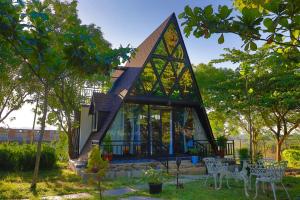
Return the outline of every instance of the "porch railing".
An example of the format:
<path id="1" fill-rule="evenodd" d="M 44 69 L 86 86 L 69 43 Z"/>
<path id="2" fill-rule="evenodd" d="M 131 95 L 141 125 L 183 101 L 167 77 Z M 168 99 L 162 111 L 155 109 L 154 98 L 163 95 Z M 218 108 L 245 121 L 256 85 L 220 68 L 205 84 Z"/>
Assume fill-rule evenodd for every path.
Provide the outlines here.
<path id="1" fill-rule="evenodd" d="M 103 143 L 99 146 L 102 152 L 112 152 L 114 159 L 123 159 L 142 158 L 146 158 L 161 159 L 161 160 L 176 156 L 177 153 L 169 154 L 169 146 L 159 141 L 151 140 L 153 141 L 140 140 L 136 140 L 132 141 L 128 140 L 115 140 L 108 144 Z M 200 156 L 202 157 L 213 156 L 214 152 L 210 143 L 206 140 L 193 140 L 193 147 L 188 148 L 197 148 Z M 234 157 L 234 140 L 228 140 L 225 151 L 225 155 Z M 189 155 L 189 150 L 185 153 L 180 153 L 183 154 Z"/>

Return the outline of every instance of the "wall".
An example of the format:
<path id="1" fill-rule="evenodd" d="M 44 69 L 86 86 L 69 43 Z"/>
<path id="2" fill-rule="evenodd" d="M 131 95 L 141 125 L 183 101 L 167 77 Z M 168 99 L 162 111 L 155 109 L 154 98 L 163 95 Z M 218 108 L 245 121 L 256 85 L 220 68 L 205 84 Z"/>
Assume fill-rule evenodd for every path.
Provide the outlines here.
<path id="1" fill-rule="evenodd" d="M 79 153 L 80 153 L 87 140 L 90 135 L 92 131 L 92 115 L 89 115 L 89 106 L 84 106 L 84 104 L 81 108 L 80 121 L 80 129 L 79 146 Z"/>

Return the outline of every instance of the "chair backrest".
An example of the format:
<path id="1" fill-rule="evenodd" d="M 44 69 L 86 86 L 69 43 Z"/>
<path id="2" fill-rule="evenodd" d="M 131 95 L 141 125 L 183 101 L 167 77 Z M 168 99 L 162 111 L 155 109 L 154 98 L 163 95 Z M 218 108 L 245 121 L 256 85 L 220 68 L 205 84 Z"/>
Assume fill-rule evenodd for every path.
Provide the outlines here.
<path id="1" fill-rule="evenodd" d="M 271 180 L 275 182 L 279 182 L 282 181 L 283 176 L 284 178 L 286 167 L 287 169 L 287 161 L 282 161 L 278 162 L 275 162 L 266 168 L 268 168 L 268 175 Z"/>
<path id="2" fill-rule="evenodd" d="M 207 158 L 203 158 L 203 160 L 206 166 L 207 170 L 208 173 L 210 174 L 215 173 L 216 159 L 212 157 L 205 157 Z"/>

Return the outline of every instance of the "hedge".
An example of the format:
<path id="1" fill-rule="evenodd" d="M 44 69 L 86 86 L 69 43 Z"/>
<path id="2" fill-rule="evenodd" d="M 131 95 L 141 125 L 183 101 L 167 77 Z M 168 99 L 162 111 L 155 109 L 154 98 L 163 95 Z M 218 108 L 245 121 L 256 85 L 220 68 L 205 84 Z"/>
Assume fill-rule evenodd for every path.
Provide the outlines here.
<path id="1" fill-rule="evenodd" d="M 300 167 L 300 150 L 294 149 L 287 149 L 283 151 L 282 155 L 284 160 L 288 161 L 288 166 L 291 167 L 297 168 Z"/>
<path id="2" fill-rule="evenodd" d="M 7 143 L 3 143 L 1 144 L 0 145 L 0 170 L 11 171 L 26 171 L 33 170 L 35 165 L 36 153 L 36 145 L 27 144 Z M 50 169 L 56 166 L 56 162 L 57 160 L 55 152 L 55 148 L 52 147 L 48 144 L 43 144 L 42 147 L 41 157 L 40 164 L 40 169 Z"/>

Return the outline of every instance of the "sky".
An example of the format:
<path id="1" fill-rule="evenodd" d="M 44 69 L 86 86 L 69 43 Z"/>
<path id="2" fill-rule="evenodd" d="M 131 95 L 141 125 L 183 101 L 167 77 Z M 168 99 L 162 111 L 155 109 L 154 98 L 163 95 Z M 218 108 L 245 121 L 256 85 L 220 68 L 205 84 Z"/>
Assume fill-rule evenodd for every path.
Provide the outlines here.
<path id="1" fill-rule="evenodd" d="M 137 47 L 145 39 L 169 16 L 174 12 L 178 16 L 184 9 L 185 5 L 190 5 L 192 8 L 196 6 L 203 7 L 212 4 L 215 10 L 220 5 L 232 6 L 232 1 L 228 0 L 144 0 L 78 0 L 78 14 L 83 24 L 90 24 L 92 23 L 100 27 L 104 35 L 104 38 L 110 42 L 115 49 L 121 45 L 124 46 L 130 45 L 133 47 Z M 207 63 L 213 59 L 219 58 L 219 55 L 223 53 L 223 48 L 240 48 L 242 44 L 241 40 L 237 36 L 225 34 L 225 42 L 221 45 L 217 43 L 218 36 L 213 36 L 209 39 L 202 38 L 198 39 L 192 36 L 188 38 L 184 37 L 184 41 L 192 64 Z M 20 110 L 13 113 L 10 117 L 15 119 L 11 121 L 10 119 L 5 121 L 5 124 L 11 128 L 31 128 L 34 116 L 33 114 L 31 105 L 25 105 Z M 235 68 L 236 66 L 230 63 L 223 63 L 215 66 L 219 67 Z M 55 127 L 47 125 L 47 129 L 55 129 Z M 182 21 L 179 20 L 180 25 Z M 181 32 L 183 32 L 181 26 Z"/>

